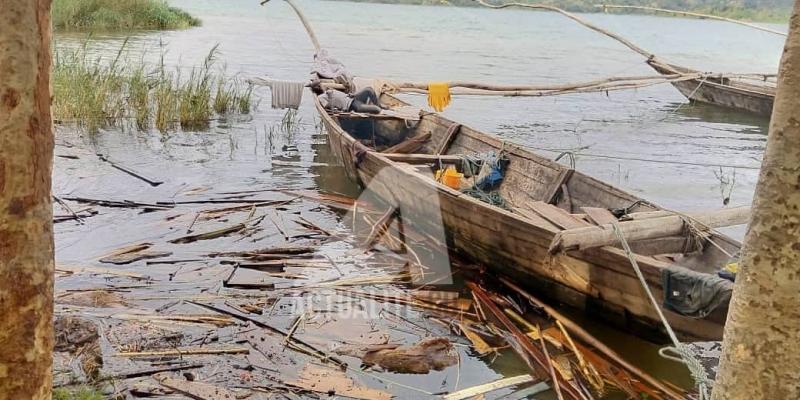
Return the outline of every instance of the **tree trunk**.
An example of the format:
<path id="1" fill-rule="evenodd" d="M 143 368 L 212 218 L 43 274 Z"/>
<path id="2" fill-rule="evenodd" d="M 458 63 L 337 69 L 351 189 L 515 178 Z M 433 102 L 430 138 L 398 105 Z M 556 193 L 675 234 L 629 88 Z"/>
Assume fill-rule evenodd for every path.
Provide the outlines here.
<path id="1" fill-rule="evenodd" d="M 53 137 L 50 103 L 51 36 L 49 0 L 2 0 L 0 7 L 0 399 L 50 399 L 52 382 L 53 314 L 53 286 L 54 258 L 52 224 L 51 184 Z"/>
<path id="2" fill-rule="evenodd" d="M 739 274 L 737 278 L 724 335 L 723 354 L 712 399 L 744 399 L 748 400 L 800 399 L 800 3 L 796 1 L 780 66 L 777 92 L 764 159 L 753 205 L 753 217 L 745 239 Z"/>

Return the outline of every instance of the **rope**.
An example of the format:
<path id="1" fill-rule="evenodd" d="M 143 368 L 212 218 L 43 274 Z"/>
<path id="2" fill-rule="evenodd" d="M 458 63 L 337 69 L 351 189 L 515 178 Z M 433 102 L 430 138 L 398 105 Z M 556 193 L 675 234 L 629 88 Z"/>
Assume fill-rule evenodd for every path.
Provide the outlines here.
<path id="1" fill-rule="evenodd" d="M 486 192 L 475 187 L 467 189 L 462 189 L 461 192 L 479 200 L 486 203 L 508 210 L 510 209 L 507 204 L 504 198 L 503 198 L 498 191 Z"/>
<path id="2" fill-rule="evenodd" d="M 573 152 L 569 151 L 565 151 L 558 155 L 558 156 L 553 160 L 557 162 L 563 157 L 567 156 L 570 164 L 570 169 L 576 169 L 576 166 L 575 155 Z"/>
<path id="3" fill-rule="evenodd" d="M 728 22 L 741 25 L 779 35 L 787 36 L 787 33 L 778 31 L 765 27 L 734 19 L 714 15 L 685 11 L 675 10 L 660 8 L 643 6 L 623 5 L 600 4 L 595 6 L 603 8 L 603 11 L 606 12 L 610 9 L 635 9 L 649 11 L 675 14 L 680 15 L 696 17 L 702 19 L 710 19 Z"/>
<path id="4" fill-rule="evenodd" d="M 609 155 L 575 152 L 569 152 L 575 156 L 581 156 L 585 157 L 609 159 L 617 160 L 636 161 L 663 164 L 686 165 L 691 166 L 714 167 L 737 168 L 741 169 L 760 170 L 760 167 L 756 166 L 752 166 L 732 164 L 706 163 L 679 161 L 661 160 L 631 157 L 613 156 Z M 542 151 L 558 153 L 562 153 L 564 150 L 557 150 L 532 146 L 524 146 Z"/>
<path id="5" fill-rule="evenodd" d="M 710 233 L 706 230 L 702 229 L 698 225 L 695 220 L 683 214 L 679 214 L 684 224 L 688 228 L 690 241 L 687 241 L 687 254 L 690 250 L 700 253 L 703 249 L 703 241 L 710 241 Z"/>
<path id="6" fill-rule="evenodd" d="M 706 77 L 703 77 L 699 82 L 696 88 L 687 96 L 686 97 L 691 100 L 692 98 L 696 93 L 702 86 L 706 81 Z M 673 113 L 677 112 L 684 104 L 685 103 L 680 103 L 673 111 Z"/>
<path id="7" fill-rule="evenodd" d="M 695 382 L 696 387 L 698 388 L 699 400 L 709 399 L 709 394 L 708 389 L 710 381 L 704 368 L 693 352 L 690 347 L 680 342 L 651 291 L 627 241 L 617 223 L 615 221 L 612 225 L 614 232 L 621 244 L 639 280 L 661 321 L 673 345 L 660 349 L 659 354 L 664 358 L 683 363 L 687 368 Z M 668 355 L 667 352 L 672 352 L 680 357 Z"/>

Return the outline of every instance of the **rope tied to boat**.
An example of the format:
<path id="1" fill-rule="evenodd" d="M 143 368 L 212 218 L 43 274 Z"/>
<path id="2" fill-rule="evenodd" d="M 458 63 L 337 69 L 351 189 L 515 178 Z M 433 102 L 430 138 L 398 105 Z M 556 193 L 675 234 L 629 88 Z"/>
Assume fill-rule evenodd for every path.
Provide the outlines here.
<path id="1" fill-rule="evenodd" d="M 709 398 L 709 393 L 708 389 L 710 380 L 705 369 L 689 346 L 682 343 L 678 338 L 660 307 L 647 282 L 622 231 L 617 223 L 613 221 L 612 226 L 615 234 L 622 245 L 624 251 L 630 262 L 633 269 L 662 323 L 673 345 L 660 349 L 658 354 L 665 358 L 683 363 L 689 371 L 693 379 L 698 390 L 698 400 L 704 400 Z M 678 355 L 678 357 L 667 354 L 668 351 Z"/>
<path id="2" fill-rule="evenodd" d="M 697 252 L 698 253 L 703 251 L 705 242 L 710 241 L 710 235 L 707 227 L 697 224 L 694 219 L 684 214 L 678 214 L 686 227 L 688 232 L 688 239 L 685 248 L 685 253 Z"/>
<path id="3" fill-rule="evenodd" d="M 685 365 L 689 371 L 698 389 L 699 399 L 701 400 L 710 398 L 709 389 L 712 383 L 709 378 L 706 370 L 690 346 L 680 343 L 679 346 L 667 346 L 659 349 L 658 353 L 661 357 L 672 361 L 681 363 Z M 670 352 L 676 355 L 669 354 Z"/>
<path id="4" fill-rule="evenodd" d="M 570 169 L 576 169 L 576 161 L 575 154 L 571 151 L 564 151 L 554 158 L 555 163 L 556 162 L 560 161 L 564 156 L 568 157 L 569 163 L 570 165 Z"/>

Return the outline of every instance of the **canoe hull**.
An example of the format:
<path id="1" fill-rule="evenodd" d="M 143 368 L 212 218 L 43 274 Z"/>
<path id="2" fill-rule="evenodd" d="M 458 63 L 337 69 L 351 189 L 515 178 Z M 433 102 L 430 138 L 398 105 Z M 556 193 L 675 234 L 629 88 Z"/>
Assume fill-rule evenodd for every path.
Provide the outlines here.
<path id="1" fill-rule="evenodd" d="M 775 96 L 772 90 L 754 85 L 744 84 L 725 84 L 719 79 L 710 78 L 705 80 L 697 79 L 673 82 L 672 85 L 689 100 L 748 112 L 757 115 L 769 118 L 771 115 Z M 675 70 L 670 70 L 656 63 L 648 63 L 658 72 L 666 75 L 675 73 Z M 694 72 L 687 69 L 681 72 Z"/>
<path id="2" fill-rule="evenodd" d="M 418 225 L 443 224 L 446 230 L 448 247 L 469 258 L 492 269 L 515 277 L 521 283 L 544 297 L 581 309 L 649 339 L 663 340 L 657 316 L 632 268 L 628 259 L 620 249 L 607 247 L 575 253 L 550 255 L 547 249 L 555 234 L 516 215 L 490 206 L 452 189 L 445 188 L 418 174 L 409 165 L 399 165 L 376 152 L 371 151 L 354 139 L 317 103 L 317 107 L 328 133 L 328 141 L 332 151 L 343 164 L 348 176 L 383 199 L 389 199 L 400 204 L 403 223 Z M 705 319 L 693 319 L 666 311 L 672 326 L 684 338 L 710 340 L 720 340 L 727 310 L 722 306 Z M 647 256 L 638 260 L 656 297 L 663 297 L 660 268 L 666 267 Z M 432 196 L 439 204 L 432 207 Z"/>

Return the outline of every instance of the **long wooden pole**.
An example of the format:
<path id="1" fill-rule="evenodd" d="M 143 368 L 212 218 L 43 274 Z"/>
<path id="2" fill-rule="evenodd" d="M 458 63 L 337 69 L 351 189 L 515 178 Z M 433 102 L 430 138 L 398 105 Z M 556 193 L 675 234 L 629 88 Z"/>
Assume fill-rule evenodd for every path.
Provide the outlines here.
<path id="1" fill-rule="evenodd" d="M 294 2 L 293 0 L 285 0 L 292 8 L 298 16 L 307 32 L 308 35 L 315 49 L 315 52 L 319 52 L 321 46 L 313 29 L 310 23 L 304 14 L 300 9 Z M 264 5 L 270 0 L 264 0 L 259 4 Z"/>
<path id="2" fill-rule="evenodd" d="M 448 82 L 449 88 L 454 88 L 459 87 L 473 89 L 499 91 L 539 91 L 572 89 L 584 87 L 588 87 L 617 82 L 660 80 L 679 78 L 687 74 L 679 74 L 663 75 L 627 76 L 612 77 L 584 82 L 552 85 L 520 85 L 518 84 L 508 85 L 476 82 L 472 81 L 454 81 Z M 429 83 L 425 82 L 415 82 L 395 81 L 390 84 L 399 88 L 404 88 L 427 89 Z"/>
<path id="3" fill-rule="evenodd" d="M 675 14 L 678 15 L 695 17 L 703 19 L 709 19 L 723 21 L 741 25 L 767 32 L 783 36 L 785 37 L 786 33 L 775 30 L 754 24 L 730 18 L 700 13 L 652 7 L 643 6 L 623 5 L 601 4 L 595 6 L 603 8 L 604 12 L 607 9 L 633 9 L 650 11 Z"/>
<path id="4" fill-rule="evenodd" d="M 735 208 L 725 209 L 711 213 L 689 215 L 685 217 L 681 215 L 675 215 L 622 222 L 617 224 L 627 240 L 631 241 L 660 238 L 678 235 L 684 232 L 687 218 L 699 224 L 701 228 L 713 228 L 745 224 L 750 221 L 750 207 L 737 207 Z M 581 250 L 617 244 L 619 241 L 610 224 L 559 231 L 554 238 L 549 249 L 552 254 L 561 251 Z"/>

